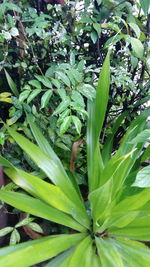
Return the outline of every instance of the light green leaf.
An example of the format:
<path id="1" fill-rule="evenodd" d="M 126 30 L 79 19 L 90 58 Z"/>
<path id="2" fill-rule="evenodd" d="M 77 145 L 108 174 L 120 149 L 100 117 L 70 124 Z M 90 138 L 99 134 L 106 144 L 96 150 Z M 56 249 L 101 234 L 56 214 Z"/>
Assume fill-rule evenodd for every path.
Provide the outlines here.
<path id="1" fill-rule="evenodd" d="M 122 259 L 120 254 L 116 247 L 114 246 L 113 241 L 112 239 L 106 238 L 104 239 L 96 237 L 96 244 L 98 249 L 98 253 L 103 267 L 109 267 L 107 266 L 116 267 L 124 267 L 123 259 Z"/>
<path id="2" fill-rule="evenodd" d="M 19 35 L 19 32 L 17 28 L 16 27 L 12 27 L 14 28 L 11 28 L 10 33 L 13 37 L 15 37 Z"/>
<path id="3" fill-rule="evenodd" d="M 6 227 L 0 230 L 0 237 L 2 237 L 6 235 L 14 230 L 14 227 Z"/>
<path id="4" fill-rule="evenodd" d="M 150 7 L 150 0 L 140 0 L 140 4 L 145 14 L 146 16 Z"/>
<path id="5" fill-rule="evenodd" d="M 132 196 L 127 197 L 115 206 L 113 210 L 111 211 L 114 212 L 118 212 L 129 211 L 133 211 L 138 209 L 145 205 L 150 199 L 150 188 L 147 188 L 145 189 L 139 193 Z"/>
<path id="6" fill-rule="evenodd" d="M 133 30 L 135 33 L 138 39 L 139 38 L 140 38 L 141 31 L 137 24 L 135 23 L 131 23 L 133 22 L 129 23 L 129 25 Z"/>
<path id="7" fill-rule="evenodd" d="M 96 0 L 97 4 L 100 5 L 102 1 L 103 0 Z"/>
<path id="8" fill-rule="evenodd" d="M 82 76 L 83 75 L 79 72 L 77 72 L 79 71 L 75 69 L 71 69 L 70 72 L 72 73 L 73 77 L 75 80 L 76 81 L 79 83 L 81 83 L 83 79 Z"/>
<path id="9" fill-rule="evenodd" d="M 149 137 L 150 139 L 150 129 L 147 129 L 141 132 L 134 138 L 128 143 L 133 144 L 139 143 L 146 142 Z"/>
<path id="10" fill-rule="evenodd" d="M 23 102 L 26 98 L 27 99 L 31 91 L 29 90 L 24 90 L 19 96 L 19 102 Z"/>
<path id="11" fill-rule="evenodd" d="M 95 224 L 98 220 L 102 220 L 103 216 L 103 213 L 107 210 L 107 206 L 110 205 L 111 201 L 112 185 L 112 180 L 108 180 L 104 185 L 93 191 L 89 194 L 89 198 L 91 205 L 92 214 Z"/>
<path id="12" fill-rule="evenodd" d="M 5 169 L 4 171 L 10 179 L 26 191 L 36 197 L 44 201 L 57 209 L 58 209 L 73 216 L 74 216 L 74 211 L 72 210 L 76 210 L 76 216 L 80 217 L 80 211 L 77 206 L 75 206 L 73 202 L 71 202 L 61 190 L 59 187 L 55 186 L 44 181 L 34 176 L 16 168 L 12 169 Z"/>
<path id="13" fill-rule="evenodd" d="M 39 95 L 41 91 L 41 89 L 36 89 L 31 92 L 30 90 L 31 93 L 28 98 L 27 101 L 28 105 L 37 95 Z"/>
<path id="14" fill-rule="evenodd" d="M 63 88 L 58 89 L 57 91 L 63 101 L 67 96 L 66 91 L 64 88 Z"/>
<path id="15" fill-rule="evenodd" d="M 145 150 L 142 156 L 141 161 L 141 162 L 145 162 L 146 160 L 150 158 L 150 144 Z"/>
<path id="16" fill-rule="evenodd" d="M 57 79 L 53 79 L 52 77 L 51 81 L 54 86 L 59 89 L 61 85 L 60 84 L 60 83 Z"/>
<path id="17" fill-rule="evenodd" d="M 48 88 L 52 88 L 52 85 L 48 78 L 44 76 L 40 75 L 36 75 L 38 74 L 34 75 L 37 80 L 41 82 L 44 86 Z"/>
<path id="18" fill-rule="evenodd" d="M 10 240 L 9 244 L 12 245 L 16 244 L 20 242 L 20 234 L 19 233 L 15 228 L 11 234 L 10 239 Z"/>
<path id="19" fill-rule="evenodd" d="M 133 186 L 136 186 L 142 188 L 150 187 L 150 166 L 148 166 L 140 170 L 136 176 L 135 182 L 131 185 Z"/>
<path id="20" fill-rule="evenodd" d="M 44 266 L 47 267 L 59 267 L 57 266 L 61 267 L 63 262 L 69 257 L 70 257 L 70 256 L 74 250 L 74 247 L 60 254 L 49 262 L 49 263 Z"/>
<path id="21" fill-rule="evenodd" d="M 124 227 L 120 229 L 120 228 L 115 227 L 111 227 L 108 232 L 113 235 L 117 237 L 125 237 L 131 239 L 145 241 L 150 241 L 150 226 L 149 228 L 150 222 L 150 216 L 149 218 L 150 213 L 148 211 L 147 216 L 142 217 L 138 217 L 131 221 L 132 222 L 128 224 Z"/>
<path id="22" fill-rule="evenodd" d="M 93 253 L 92 248 L 92 240 L 90 236 L 88 236 L 78 245 L 70 258 L 68 265 L 69 267 L 82 266 L 91 267 L 92 261 L 92 257 Z"/>
<path id="23" fill-rule="evenodd" d="M 34 222 L 30 222 L 29 224 L 28 222 L 28 226 L 33 230 L 39 233 L 43 233 L 43 230 L 40 226 L 40 225 Z"/>
<path id="24" fill-rule="evenodd" d="M 53 92 L 52 90 L 47 90 L 49 91 L 46 91 L 43 95 L 41 99 L 41 109 L 45 108 L 48 104 Z"/>
<path id="25" fill-rule="evenodd" d="M 110 53 L 108 52 L 101 70 L 96 93 L 95 106 L 95 111 L 93 115 L 95 115 L 95 121 L 96 141 L 98 140 L 100 135 L 104 120 L 108 102 L 109 96 L 110 78 Z"/>
<path id="26" fill-rule="evenodd" d="M 101 28 L 100 23 L 93 23 L 93 27 L 96 31 L 98 35 L 99 37 L 101 33 Z"/>
<path id="27" fill-rule="evenodd" d="M 4 190 L 0 190 L 0 200 L 1 200 L 14 207 L 28 213 L 32 214 L 32 215 L 40 217 L 53 222 L 67 226 L 74 229 L 78 231 L 80 231 L 82 226 L 77 223 L 72 217 L 60 211 L 53 208 L 47 204 L 46 204 L 42 201 L 29 196 L 21 193 L 12 192 Z"/>
<path id="28" fill-rule="evenodd" d="M 136 56 L 142 60 L 143 59 L 144 51 L 144 47 L 140 40 L 133 37 L 131 37 L 130 41 L 131 39 L 131 42 L 132 48 Z"/>
<path id="29" fill-rule="evenodd" d="M 77 91 L 73 90 L 71 95 L 71 99 L 75 102 L 77 103 L 84 108 L 85 106 L 84 100 L 82 95 Z"/>
<path id="30" fill-rule="evenodd" d="M 106 164 L 109 159 L 110 159 L 112 151 L 113 145 L 114 137 L 118 129 L 123 121 L 127 115 L 127 112 L 122 113 L 119 117 L 118 117 L 114 123 L 112 130 L 112 133 L 109 135 L 108 136 L 104 144 L 102 151 L 102 157 L 105 164 Z"/>
<path id="31" fill-rule="evenodd" d="M 8 129 L 9 133 L 15 140 L 18 144 L 29 156 L 38 166 L 38 167 L 42 169 L 45 174 L 53 181 L 53 183 L 60 187 L 67 197 L 71 200 L 77 205 L 80 210 L 82 214 L 82 218 L 80 217 L 84 226 L 85 223 L 86 227 L 89 227 L 89 218 L 85 210 L 85 209 L 84 205 L 75 189 L 72 184 L 63 167 L 60 168 L 60 165 L 57 165 L 55 160 L 51 157 L 44 153 L 41 149 L 24 137 L 18 133 L 9 128 Z M 74 216 L 77 216 L 77 221 L 79 218 L 74 209 Z"/>
<path id="32" fill-rule="evenodd" d="M 90 35 L 92 42 L 95 44 L 98 38 L 98 35 L 96 31 L 92 31 Z"/>
<path id="33" fill-rule="evenodd" d="M 63 122 L 60 127 L 60 133 L 61 135 L 65 133 L 67 131 L 71 124 L 72 120 L 72 116 L 68 116 L 66 117 L 65 117 Z"/>
<path id="34" fill-rule="evenodd" d="M 19 6 L 11 2 L 5 2 L 5 6 L 7 10 L 11 10 L 15 11 L 19 13 L 22 13 L 22 11 L 19 7 Z"/>
<path id="35" fill-rule="evenodd" d="M 88 84 L 85 84 L 77 86 L 77 90 L 83 95 L 88 98 L 88 99 L 93 100 L 94 97 L 95 99 L 95 93 L 96 95 L 95 89 L 92 85 Z"/>
<path id="36" fill-rule="evenodd" d="M 144 245 L 144 244 L 134 241 L 122 239 L 123 240 L 119 239 L 116 242 L 116 246 L 118 249 L 118 250 L 124 259 L 128 266 L 145 267 L 149 266 L 150 264 L 150 252 L 149 248 Z"/>
<path id="37" fill-rule="evenodd" d="M 34 220 L 34 218 L 28 217 L 25 218 L 17 223 L 15 226 L 15 228 L 21 227 L 28 224 Z"/>
<path id="38" fill-rule="evenodd" d="M 69 107 L 67 106 L 69 106 L 71 101 L 69 97 L 67 95 L 63 101 L 62 99 L 62 101 L 56 109 L 53 114 L 54 115 L 56 115 L 62 112 L 67 108 Z"/>
<path id="39" fill-rule="evenodd" d="M 19 95 L 19 93 L 16 85 L 12 79 L 9 74 L 6 70 L 4 70 L 5 72 L 5 76 L 6 74 L 7 81 L 11 90 L 16 97 L 20 96 Z"/>
<path id="40" fill-rule="evenodd" d="M 38 88 L 36 89 L 41 89 L 41 83 L 37 80 L 32 80 L 28 82 L 28 83 L 34 87 Z"/>
<path id="41" fill-rule="evenodd" d="M 71 66 L 75 65 L 75 53 L 74 55 L 73 51 L 71 51 L 70 56 L 70 62 Z"/>
<path id="42" fill-rule="evenodd" d="M 14 245 L 1 249 L 0 250 L 0 265 L 3 266 L 8 267 L 12 266 L 12 261 L 14 266 L 17 266 L 19 261 L 19 267 L 31 266 L 37 263 L 47 260 L 68 249 L 81 241 L 86 235 L 84 234 L 70 234 L 68 235 L 50 236 L 41 238 L 36 240 L 32 241 L 25 242 L 21 244 L 13 246 Z"/>
<path id="43" fill-rule="evenodd" d="M 88 104 L 88 114 L 89 114 L 87 130 L 87 154 L 88 176 L 88 180 L 90 192 L 91 191 L 99 187 L 100 174 L 102 171 L 104 166 L 100 151 L 99 143 L 99 139 L 104 120 L 109 96 L 110 76 L 110 58 L 109 51 L 108 53 L 105 60 L 101 70 L 96 93 L 96 99 L 92 102 L 94 103 L 90 102 Z"/>
<path id="44" fill-rule="evenodd" d="M 67 117 L 71 112 L 71 110 L 69 109 L 65 109 L 67 110 L 63 111 L 57 121 L 57 125 L 60 126 L 61 122 L 62 124 L 63 122 L 66 116 Z"/>
<path id="45" fill-rule="evenodd" d="M 69 87 L 70 87 L 70 81 L 66 74 L 62 73 L 64 72 L 57 71 L 56 74 L 57 74 L 59 79 L 63 81 L 63 83 Z"/>
<path id="46" fill-rule="evenodd" d="M 82 125 L 81 122 L 77 116 L 73 116 L 72 114 L 71 118 L 75 126 L 76 130 L 79 135 L 81 134 L 81 129 Z"/>

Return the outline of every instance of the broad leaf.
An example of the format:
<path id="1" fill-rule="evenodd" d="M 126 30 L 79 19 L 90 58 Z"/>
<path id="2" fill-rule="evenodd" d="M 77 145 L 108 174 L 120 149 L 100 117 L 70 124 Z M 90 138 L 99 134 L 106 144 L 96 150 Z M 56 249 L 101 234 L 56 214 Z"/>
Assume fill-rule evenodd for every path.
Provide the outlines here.
<path id="1" fill-rule="evenodd" d="M 136 179 L 134 183 L 133 182 L 132 186 L 142 187 L 140 188 L 150 187 L 150 166 L 148 166 L 140 170 L 137 174 Z"/>
<path id="2" fill-rule="evenodd" d="M 143 59 L 144 49 L 144 47 L 140 40 L 133 37 L 131 37 L 131 42 L 132 48 L 135 54 L 138 58 Z"/>
<path id="3" fill-rule="evenodd" d="M 53 92 L 52 90 L 47 90 L 49 91 L 46 91 L 43 95 L 41 99 L 41 109 L 45 108 L 48 104 Z"/>

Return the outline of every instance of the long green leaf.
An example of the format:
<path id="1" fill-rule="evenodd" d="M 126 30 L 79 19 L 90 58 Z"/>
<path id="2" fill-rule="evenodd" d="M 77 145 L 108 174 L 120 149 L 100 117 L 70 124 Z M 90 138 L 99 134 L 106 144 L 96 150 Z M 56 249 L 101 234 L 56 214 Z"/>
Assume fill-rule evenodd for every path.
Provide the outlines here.
<path id="1" fill-rule="evenodd" d="M 61 267 L 60 266 L 62 267 L 64 260 L 65 262 L 67 258 L 68 259 L 74 250 L 74 247 L 62 253 L 53 259 L 47 264 L 46 263 L 45 267 L 59 267 L 57 266 Z"/>
<path id="2" fill-rule="evenodd" d="M 98 249 L 98 253 L 103 267 L 109 267 L 107 266 L 116 267 L 124 267 L 123 261 L 120 254 L 116 248 L 113 244 L 113 240 L 106 238 L 105 239 L 99 238 L 96 237 L 96 244 Z"/>
<path id="3" fill-rule="evenodd" d="M 4 190 L 0 190 L 0 199 L 10 205 L 14 206 L 14 207 L 23 211 L 42 218 L 52 221 L 56 223 L 64 225 L 77 230 L 78 231 L 83 231 L 86 229 L 77 222 L 70 216 L 52 207 L 40 200 L 21 193 L 12 192 Z"/>
<path id="4" fill-rule="evenodd" d="M 108 181 L 104 184 L 104 185 L 95 190 L 90 193 L 89 198 L 91 204 L 92 216 L 94 220 L 94 224 L 95 222 L 97 225 L 97 221 L 102 219 L 103 214 L 107 208 L 107 207 L 111 202 L 111 197 L 112 183 L 112 179 Z"/>
<path id="5" fill-rule="evenodd" d="M 119 239 L 116 242 L 116 246 L 124 259 L 126 264 L 125 266 L 138 267 L 146 267 L 150 266 L 150 252 L 149 248 L 144 245 L 144 244 L 134 241 L 122 239 L 123 240 Z"/>
<path id="6" fill-rule="evenodd" d="M 76 248 L 72 255 L 68 264 L 69 267 L 83 266 L 90 267 L 91 267 L 92 263 L 93 250 L 92 245 L 92 240 L 90 236 L 87 236 L 84 240 L 80 242 L 80 243 Z"/>
<path id="7" fill-rule="evenodd" d="M 77 218 L 78 221 L 82 221 L 82 214 L 80 214 L 80 210 L 74 203 L 70 201 L 59 187 L 48 183 L 34 176 L 16 168 L 12 169 L 12 168 L 8 169 L 8 168 L 4 170 L 4 171 L 8 177 L 9 177 L 18 185 L 26 191 L 31 194 L 37 198 L 39 198 L 48 204 L 49 204 L 57 209 L 58 209 L 73 216 L 73 217 Z M 76 210 L 76 217 L 74 214 Z"/>
<path id="8" fill-rule="evenodd" d="M 96 93 L 95 106 L 95 132 L 96 142 L 98 142 L 101 131 L 105 117 L 105 113 L 106 113 L 109 96 L 110 78 L 110 53 L 109 51 L 104 62 L 101 70 Z"/>
<path id="9" fill-rule="evenodd" d="M 97 188 L 99 184 L 99 180 L 100 174 L 103 168 L 103 162 L 100 151 L 99 143 L 99 139 L 103 124 L 107 107 L 108 100 L 109 96 L 110 76 L 110 53 L 108 52 L 101 71 L 97 89 L 96 93 L 96 97 L 94 101 L 93 102 L 89 101 L 88 108 L 88 113 L 89 115 L 87 129 L 87 150 L 88 172 L 88 176 L 89 190 L 91 191 Z"/>
<path id="10" fill-rule="evenodd" d="M 61 252 L 66 250 L 78 243 L 85 237 L 85 234 L 72 234 L 68 235 L 64 235 L 45 237 L 32 241 L 25 242 L 21 244 L 14 246 L 14 245 L 4 248 L 0 250 L 0 266 L 10 267 L 13 266 L 26 267 L 46 260 L 51 258 L 55 256 Z"/>
<path id="11" fill-rule="evenodd" d="M 150 241 L 150 211 L 148 215 L 149 216 L 147 216 L 140 218 L 136 218 L 129 224 L 125 227 L 120 229 L 115 227 L 110 228 L 109 233 L 112 235 L 117 236 L 124 237 L 136 240 L 146 241 Z"/>
<path id="12" fill-rule="evenodd" d="M 131 211 L 137 210 L 146 204 L 150 199 L 150 188 L 147 188 L 145 189 L 139 193 L 132 196 L 127 197 L 115 206 L 112 210 L 112 212 L 116 212 Z"/>
<path id="13" fill-rule="evenodd" d="M 8 131 L 10 134 L 15 140 L 19 145 L 30 157 L 45 173 L 51 180 L 51 181 L 62 189 L 62 190 L 71 201 L 73 201 L 80 211 L 82 215 L 79 219 L 78 217 L 75 210 L 74 211 L 74 216 L 76 216 L 77 220 L 81 219 L 81 225 L 82 223 L 85 227 L 89 228 L 90 224 L 90 220 L 87 214 L 84 206 L 82 201 L 77 192 L 74 188 L 66 173 L 64 169 L 59 167 L 53 159 L 53 157 L 48 157 L 46 153 L 45 153 L 38 147 L 20 134 L 16 132 L 8 127 L 7 126 Z"/>
<path id="14" fill-rule="evenodd" d="M 110 159 L 112 151 L 114 138 L 115 135 L 122 122 L 125 118 L 127 116 L 127 112 L 125 112 L 121 114 L 114 123 L 112 130 L 112 132 L 108 137 L 106 141 L 102 150 L 102 156 L 104 164 L 106 164 L 109 159 Z"/>
<path id="15" fill-rule="evenodd" d="M 10 88 L 15 96 L 18 97 L 19 95 L 19 93 L 15 83 L 14 82 L 7 71 L 5 70 L 4 69 L 7 80 L 8 83 Z"/>
<path id="16" fill-rule="evenodd" d="M 31 114 L 27 116 L 30 127 L 33 134 L 38 145 L 44 153 L 45 152 L 50 158 L 54 158 L 53 159 L 62 171 L 63 173 L 64 171 L 64 169 L 62 164 L 60 160 L 57 156 L 56 154 L 51 147 L 50 144 L 44 136 L 39 128 L 34 121 L 34 119 L 32 115 Z M 76 180 L 74 178 L 74 183 L 73 184 L 80 197 L 82 197 L 81 196 L 78 185 L 79 184 L 75 183 Z M 70 176 L 69 177 L 70 179 Z"/>

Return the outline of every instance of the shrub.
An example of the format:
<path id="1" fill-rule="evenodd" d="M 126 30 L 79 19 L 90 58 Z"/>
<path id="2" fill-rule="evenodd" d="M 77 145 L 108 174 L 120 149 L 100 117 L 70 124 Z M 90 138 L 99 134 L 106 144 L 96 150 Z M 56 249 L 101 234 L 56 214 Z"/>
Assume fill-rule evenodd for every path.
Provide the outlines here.
<path id="1" fill-rule="evenodd" d="M 28 116 L 28 120 L 33 134 L 37 142 L 38 146 L 32 143 L 27 139 L 6 125 L 9 133 L 19 145 L 41 169 L 45 173 L 45 177 L 49 178 L 52 183 L 49 183 L 33 175 L 15 167 L 9 161 L 2 157 L 0 158 L 0 162 L 5 168 L 5 174 L 24 191 L 18 192 L 12 192 L 5 189 L 0 189 L 0 199 L 16 208 L 31 214 L 66 226 L 70 229 L 68 234 L 53 235 L 45 237 L 32 241 L 25 242 L 18 245 L 7 247 L 0 250 L 0 262 L 1 266 L 16 266 L 19 262 L 19 266 L 27 266 L 53 258 L 47 266 L 116 266 L 149 266 L 150 262 L 150 253 L 148 248 L 141 241 L 150 241 L 149 223 L 150 207 L 150 189 L 145 187 L 149 187 L 150 181 L 148 173 L 150 168 L 140 169 L 141 162 L 149 156 L 149 149 L 142 151 L 146 141 L 150 135 L 150 131 L 146 126 L 146 121 L 150 111 L 145 111 L 132 122 L 122 140 L 117 151 L 112 154 L 111 149 L 114 133 L 119 125 L 120 117 L 114 126 L 114 132 L 104 146 L 102 154 L 99 145 L 99 138 L 104 120 L 108 102 L 110 78 L 109 52 L 102 67 L 95 100 L 88 103 L 87 148 L 88 188 L 88 199 L 83 199 L 81 191 L 76 181 L 75 176 L 71 177 L 65 170 L 62 164 L 43 135 L 36 125 L 32 116 Z"/>

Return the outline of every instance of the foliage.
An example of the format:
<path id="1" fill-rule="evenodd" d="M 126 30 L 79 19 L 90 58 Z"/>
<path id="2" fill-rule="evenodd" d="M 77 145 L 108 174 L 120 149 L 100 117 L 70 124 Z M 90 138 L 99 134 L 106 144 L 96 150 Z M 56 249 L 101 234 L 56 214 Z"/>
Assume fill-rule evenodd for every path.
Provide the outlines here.
<path id="1" fill-rule="evenodd" d="M 12 98 L 13 105 L 10 110 L 8 124 L 11 125 L 15 123 L 19 120 L 24 121 L 26 116 L 26 112 L 31 112 L 39 119 L 40 116 L 44 116 L 44 121 L 48 121 L 44 126 L 50 125 L 48 118 L 60 118 L 57 122 L 55 130 L 59 130 L 60 135 L 66 132 L 73 133 L 78 138 L 80 134 L 84 134 L 84 127 L 87 118 L 86 109 L 87 99 L 91 99 L 95 97 L 95 88 L 99 71 L 106 53 L 107 48 L 111 46 L 114 52 L 113 55 L 112 74 L 110 96 L 107 111 L 108 116 L 104 124 L 104 138 L 105 136 L 105 124 L 109 125 L 111 130 L 114 117 L 128 109 L 129 119 L 131 114 L 136 117 L 136 112 L 143 107 L 143 104 L 149 100 L 149 44 L 148 39 L 149 23 L 146 23 L 148 18 L 148 13 L 149 1 L 118 1 L 114 3 L 112 0 L 94 1 L 67 1 L 64 6 L 45 4 L 37 5 L 35 1 L 27 1 L 23 0 L 18 3 L 14 0 L 13 4 L 6 0 L 1 5 L 1 12 L 0 16 L 1 24 L 0 29 L 1 43 L 1 70 L 5 81 L 4 70 L 6 74 L 8 83 L 13 94 L 17 98 Z M 119 132 L 122 136 L 122 127 Z M 17 100 L 20 105 L 16 107 Z"/>
<path id="2" fill-rule="evenodd" d="M 0 158 L 0 162 L 5 168 L 5 173 L 22 189 L 20 193 L 4 189 L 0 189 L 0 199 L 17 208 L 34 215 L 66 226 L 69 228 L 68 234 L 53 235 L 30 241 L 17 245 L 4 248 L 0 250 L 0 261 L 1 265 L 9 266 L 13 262 L 14 266 L 19 262 L 20 266 L 27 266 L 53 258 L 46 266 L 94 266 L 135 266 L 148 266 L 150 263 L 150 253 L 148 248 L 144 244 L 138 241 L 150 241 L 149 226 L 149 213 L 150 193 L 149 184 L 143 182 L 143 176 L 146 181 L 147 173 L 147 168 L 140 169 L 141 161 L 148 149 L 144 152 L 143 148 L 149 136 L 150 131 L 147 126 L 147 118 L 150 114 L 149 109 L 138 115 L 137 119 L 132 121 L 117 150 L 112 155 L 110 147 L 113 140 L 103 148 L 102 154 L 99 145 L 99 138 L 105 117 L 109 95 L 110 76 L 109 53 L 108 53 L 102 68 L 96 93 L 96 97 L 94 101 L 89 100 L 88 107 L 87 148 L 88 190 L 87 189 L 88 198 L 83 198 L 82 193 L 76 181 L 76 175 L 72 176 L 66 172 L 61 162 L 33 120 L 32 115 L 28 116 L 29 124 L 38 146 L 31 142 L 26 138 L 6 125 L 6 127 L 9 133 L 18 144 L 41 169 L 45 173 L 45 177 L 49 178 L 52 183 L 43 180 L 35 176 L 16 167 L 3 157 Z M 97 116 L 101 113 L 101 117 Z"/>

